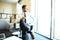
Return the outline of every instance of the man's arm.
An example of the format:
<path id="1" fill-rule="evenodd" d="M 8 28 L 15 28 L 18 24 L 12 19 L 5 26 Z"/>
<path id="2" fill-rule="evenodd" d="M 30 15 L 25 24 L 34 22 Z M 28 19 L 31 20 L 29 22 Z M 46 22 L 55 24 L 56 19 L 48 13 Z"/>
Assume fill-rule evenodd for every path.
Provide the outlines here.
<path id="1" fill-rule="evenodd" d="M 23 16 L 20 20 L 20 24 L 21 30 L 29 31 L 27 30 L 29 29 L 24 21 L 25 18 Z"/>

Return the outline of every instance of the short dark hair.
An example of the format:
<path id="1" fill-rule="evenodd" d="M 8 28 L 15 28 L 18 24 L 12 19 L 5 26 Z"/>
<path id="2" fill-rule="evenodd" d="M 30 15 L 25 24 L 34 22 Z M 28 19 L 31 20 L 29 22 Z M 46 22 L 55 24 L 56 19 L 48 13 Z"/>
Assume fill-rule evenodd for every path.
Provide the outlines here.
<path id="1" fill-rule="evenodd" d="M 28 5 L 24 5 L 23 4 L 22 9 L 26 7 Z"/>

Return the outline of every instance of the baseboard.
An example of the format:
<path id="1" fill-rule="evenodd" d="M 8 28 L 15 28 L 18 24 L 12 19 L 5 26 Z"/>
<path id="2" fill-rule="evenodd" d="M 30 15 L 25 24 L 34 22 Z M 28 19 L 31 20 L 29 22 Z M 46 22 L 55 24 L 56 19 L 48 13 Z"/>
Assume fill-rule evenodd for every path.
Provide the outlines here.
<path id="1" fill-rule="evenodd" d="M 51 39 L 43 35 L 36 32 L 33 32 L 44 37 L 50 40 L 54 40 L 52 39 Z"/>

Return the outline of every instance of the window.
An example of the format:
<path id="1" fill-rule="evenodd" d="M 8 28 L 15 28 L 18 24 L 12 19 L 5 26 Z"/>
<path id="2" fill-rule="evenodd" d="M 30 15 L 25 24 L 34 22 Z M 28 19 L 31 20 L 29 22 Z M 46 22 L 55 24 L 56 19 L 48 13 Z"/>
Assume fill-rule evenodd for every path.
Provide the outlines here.
<path id="1" fill-rule="evenodd" d="M 55 5 L 55 12 L 54 10 L 55 14 L 55 33 L 54 37 L 59 40 L 60 40 L 60 7 L 59 3 L 60 5 L 60 0 L 56 0 L 54 1 L 55 3 L 54 7 Z"/>
<path id="2" fill-rule="evenodd" d="M 38 6 L 37 4 L 38 8 L 37 6 L 38 10 L 37 12 L 38 16 L 38 33 L 50 38 L 50 31 L 51 19 L 51 0 L 38 0 L 38 4 L 37 2 Z"/>
<path id="3" fill-rule="evenodd" d="M 50 38 L 50 37 L 55 39 L 60 40 L 60 7 L 59 3 L 60 5 L 60 0 L 31 0 L 32 2 L 31 1 L 32 7 L 31 8 L 31 12 L 34 13 L 35 20 L 34 25 L 35 23 L 35 32 L 39 33 L 40 34 Z M 52 10 L 51 8 L 52 6 Z M 51 6 L 51 4 L 52 4 L 52 5 Z"/>
<path id="4" fill-rule="evenodd" d="M 35 29 L 34 31 L 45 36 L 50 38 L 50 31 L 51 19 L 51 0 L 31 0 L 31 11 L 34 16 L 35 20 L 34 21 L 34 28 L 35 26 L 34 30 Z"/>
<path id="5" fill-rule="evenodd" d="M 2 14 L 2 18 L 6 18 L 6 14 Z"/>

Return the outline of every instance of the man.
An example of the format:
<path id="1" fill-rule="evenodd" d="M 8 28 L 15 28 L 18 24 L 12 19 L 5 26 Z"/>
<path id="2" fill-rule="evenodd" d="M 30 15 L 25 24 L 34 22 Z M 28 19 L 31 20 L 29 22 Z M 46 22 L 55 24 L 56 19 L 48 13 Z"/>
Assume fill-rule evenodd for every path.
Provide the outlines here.
<path id="1" fill-rule="evenodd" d="M 21 30 L 23 30 L 22 34 L 25 34 L 25 32 L 30 33 L 30 34 L 32 38 L 33 40 L 34 38 L 34 36 L 32 32 L 31 31 L 33 27 L 32 25 L 32 21 L 33 17 L 30 16 L 32 15 L 28 15 L 30 14 L 26 11 L 28 11 L 28 6 L 27 5 L 23 5 L 22 8 L 23 14 L 22 12 L 20 22 Z M 25 29 L 27 30 L 24 30 Z"/>
<path id="2" fill-rule="evenodd" d="M 33 18 L 29 12 L 28 11 L 28 6 L 27 5 L 23 5 L 22 8 L 22 13 L 20 14 L 20 18 L 25 17 L 26 19 L 26 21 L 25 22 L 30 25 L 33 25 Z"/>

